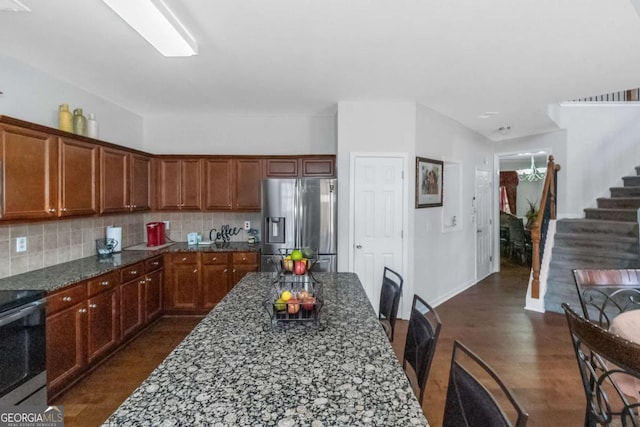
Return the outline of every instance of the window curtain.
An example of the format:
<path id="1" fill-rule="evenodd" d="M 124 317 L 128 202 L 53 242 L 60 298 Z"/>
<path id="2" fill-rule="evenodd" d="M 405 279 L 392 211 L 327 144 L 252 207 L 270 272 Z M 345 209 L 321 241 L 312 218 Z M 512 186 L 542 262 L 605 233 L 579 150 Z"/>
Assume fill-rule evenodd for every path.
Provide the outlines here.
<path id="1" fill-rule="evenodd" d="M 516 205 L 517 193 L 517 188 L 519 180 L 518 177 L 517 172 L 513 171 L 507 171 L 505 172 L 500 172 L 500 188 L 504 187 L 506 192 L 506 204 L 509 208 L 512 214 L 516 215 L 517 209 Z M 502 189 L 501 192 L 502 195 Z"/>

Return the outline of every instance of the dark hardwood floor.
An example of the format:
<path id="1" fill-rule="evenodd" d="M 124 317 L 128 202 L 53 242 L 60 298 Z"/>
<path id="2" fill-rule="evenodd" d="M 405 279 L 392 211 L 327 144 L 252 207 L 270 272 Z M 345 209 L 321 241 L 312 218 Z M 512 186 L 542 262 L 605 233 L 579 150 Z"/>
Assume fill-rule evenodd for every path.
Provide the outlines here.
<path id="1" fill-rule="evenodd" d="M 551 427 L 584 426 L 585 399 L 574 354 L 570 341 L 566 319 L 561 314 L 529 312 L 523 309 L 528 280 L 528 268 L 503 263 L 501 272 L 490 276 L 471 288 L 435 308 L 442 321 L 442 327 L 427 385 L 423 405 L 424 412 L 432 427 L 441 426 L 447 387 L 453 340 L 460 340 L 492 367 L 513 392 L 520 403 L 529 413 L 528 426 Z M 407 322 L 403 320 L 397 328 L 393 347 L 400 361 L 403 353 Z"/>
<path id="2" fill-rule="evenodd" d="M 504 264 L 502 272 L 491 276 L 473 287 L 436 308 L 441 318 L 443 325 L 425 394 L 423 409 L 432 427 L 441 426 L 453 339 L 459 339 L 485 360 L 514 392 L 529 414 L 529 426 L 583 426 L 584 398 L 576 363 L 570 342 L 565 318 L 560 314 L 527 312 L 523 308 L 529 271 L 522 267 Z M 150 373 L 189 332 L 200 319 L 192 317 L 167 317 L 159 320 L 132 342 L 53 403 L 65 406 L 65 427 L 82 427 L 99 426 Z M 407 321 L 399 321 L 393 346 L 400 361 L 403 352 Z"/>

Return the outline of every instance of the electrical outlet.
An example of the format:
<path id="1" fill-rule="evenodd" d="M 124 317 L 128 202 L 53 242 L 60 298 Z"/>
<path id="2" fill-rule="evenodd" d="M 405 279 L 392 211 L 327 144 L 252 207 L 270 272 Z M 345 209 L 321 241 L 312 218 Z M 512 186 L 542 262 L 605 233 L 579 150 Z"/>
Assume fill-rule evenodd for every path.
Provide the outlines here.
<path id="1" fill-rule="evenodd" d="M 20 237 L 16 238 L 16 252 L 23 252 L 27 251 L 27 237 Z"/>
<path id="2" fill-rule="evenodd" d="M 251 227 L 250 221 L 244 221 L 244 228 L 245 230 L 249 230 Z"/>
<path id="3" fill-rule="evenodd" d="M 166 220 L 168 221 L 163 221 L 165 225 L 165 230 L 170 230 L 170 221 Z"/>

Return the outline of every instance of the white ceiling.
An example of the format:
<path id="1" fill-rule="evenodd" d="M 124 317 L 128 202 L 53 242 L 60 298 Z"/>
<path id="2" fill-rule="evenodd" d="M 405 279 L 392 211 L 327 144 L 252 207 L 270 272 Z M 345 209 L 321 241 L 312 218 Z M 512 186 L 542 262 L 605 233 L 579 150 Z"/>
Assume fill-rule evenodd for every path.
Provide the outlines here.
<path id="1" fill-rule="evenodd" d="M 547 105 L 565 100 L 640 87 L 640 20 L 629 0 L 286 0 L 165 0 L 198 41 L 200 55 L 184 58 L 164 58 L 112 12 L 101 0 L 20 0 L 33 10 L 29 13 L 0 12 L 0 53 L 72 83 L 143 116 L 199 111 L 280 114 L 326 114 L 334 112 L 340 100 L 410 100 L 425 105 L 492 139 L 506 138 L 497 132 L 499 126 L 510 125 L 513 129 L 508 138 L 556 129 L 547 114 Z M 487 110 L 501 113 L 488 119 L 477 118 Z"/>

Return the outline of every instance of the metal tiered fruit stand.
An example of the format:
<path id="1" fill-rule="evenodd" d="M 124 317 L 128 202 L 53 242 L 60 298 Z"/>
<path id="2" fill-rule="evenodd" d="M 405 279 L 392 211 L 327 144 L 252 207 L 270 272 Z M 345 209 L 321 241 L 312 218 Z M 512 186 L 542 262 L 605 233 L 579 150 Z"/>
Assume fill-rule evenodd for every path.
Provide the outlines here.
<path id="1" fill-rule="evenodd" d="M 287 258 L 293 250 L 287 249 L 281 249 L 281 256 L 275 257 L 272 261 L 277 273 L 272 283 L 270 290 L 263 301 L 263 305 L 270 317 L 270 327 L 275 330 L 281 330 L 300 326 L 321 329 L 320 321 L 320 313 L 324 302 L 322 290 L 322 283 L 315 279 L 310 272 L 318 257 L 311 257 L 303 261 L 296 261 L 306 263 L 304 274 L 293 274 L 293 270 L 286 265 Z M 285 291 L 290 294 L 291 298 L 285 301 L 279 300 Z"/>

